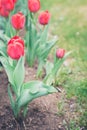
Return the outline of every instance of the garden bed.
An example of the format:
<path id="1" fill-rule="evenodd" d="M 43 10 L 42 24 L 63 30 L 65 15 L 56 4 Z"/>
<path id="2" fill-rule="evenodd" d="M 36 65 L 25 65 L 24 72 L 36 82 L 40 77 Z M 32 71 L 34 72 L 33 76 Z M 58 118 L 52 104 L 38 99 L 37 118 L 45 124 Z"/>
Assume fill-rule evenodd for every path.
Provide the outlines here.
<path id="1" fill-rule="evenodd" d="M 8 82 L 7 77 L 4 71 L 4 69 L 1 73 L 0 71 L 0 130 L 65 130 L 70 127 L 70 125 L 69 123 L 71 119 L 76 118 L 76 114 L 75 111 L 76 109 L 75 102 L 74 98 L 73 100 L 66 100 L 65 97 L 65 92 L 62 88 L 62 92 L 60 93 L 53 94 L 36 99 L 30 103 L 32 104 L 29 105 L 27 117 L 24 120 L 22 117 L 17 121 L 14 117 L 13 112 L 12 112 L 9 100 L 7 92 L 7 88 Z M 26 66 L 26 76 L 25 80 L 27 81 L 35 79 L 36 68 L 33 68 L 33 69 Z M 64 108 L 63 108 L 60 110 L 58 110 L 58 104 L 61 100 L 64 96 Z M 61 114 L 60 112 L 61 110 Z"/>

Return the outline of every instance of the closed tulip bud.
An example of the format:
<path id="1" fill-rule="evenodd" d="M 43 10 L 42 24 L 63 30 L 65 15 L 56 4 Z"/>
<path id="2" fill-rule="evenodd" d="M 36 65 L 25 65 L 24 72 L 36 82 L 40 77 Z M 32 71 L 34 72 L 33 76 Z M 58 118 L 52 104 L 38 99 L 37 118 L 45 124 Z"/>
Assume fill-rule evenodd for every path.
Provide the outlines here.
<path id="1" fill-rule="evenodd" d="M 0 15 L 4 17 L 8 17 L 10 12 L 7 10 L 5 10 L 2 6 L 0 9 Z"/>
<path id="2" fill-rule="evenodd" d="M 11 23 L 14 28 L 18 30 L 23 28 L 25 24 L 25 17 L 21 12 L 17 12 L 19 13 L 14 14 L 11 19 Z"/>
<path id="3" fill-rule="evenodd" d="M 16 1 L 18 0 L 13 0 L 14 3 L 18 2 Z"/>
<path id="4" fill-rule="evenodd" d="M 14 4 L 13 0 L 1 0 L 1 4 L 6 10 L 10 11 L 14 9 Z"/>
<path id="5" fill-rule="evenodd" d="M 40 9 L 40 0 L 28 0 L 28 7 L 30 11 L 31 12 L 35 13 L 36 12 Z"/>
<path id="6" fill-rule="evenodd" d="M 56 51 L 56 57 L 60 59 L 61 58 L 63 58 L 65 54 L 65 50 L 60 48 Z"/>
<path id="7" fill-rule="evenodd" d="M 19 42 L 24 48 L 24 41 L 20 38 L 22 37 L 16 36 L 12 37 L 8 42 L 8 46 L 10 44 L 14 44 L 14 42 Z"/>
<path id="8" fill-rule="evenodd" d="M 17 60 L 22 56 L 24 55 L 24 41 L 18 36 L 14 36 L 16 37 L 11 38 L 9 42 L 8 41 L 7 49 L 7 53 L 12 59 Z"/>
<path id="9" fill-rule="evenodd" d="M 41 13 L 38 18 L 40 24 L 45 25 L 49 23 L 50 17 L 50 13 L 47 11 L 45 11 Z"/>

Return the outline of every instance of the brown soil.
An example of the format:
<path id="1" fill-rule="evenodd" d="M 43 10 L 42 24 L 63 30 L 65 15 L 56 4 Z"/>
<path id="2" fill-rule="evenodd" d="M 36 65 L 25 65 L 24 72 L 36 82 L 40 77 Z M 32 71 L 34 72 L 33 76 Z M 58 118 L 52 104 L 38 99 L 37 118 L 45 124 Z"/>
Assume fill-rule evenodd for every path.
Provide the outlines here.
<path id="1" fill-rule="evenodd" d="M 30 103 L 29 108 L 26 119 L 23 119 L 21 118 L 17 121 L 14 117 L 13 113 L 11 109 L 9 100 L 7 92 L 7 88 L 8 82 L 7 77 L 4 71 L 3 71 L 1 72 L 0 73 L 0 130 L 63 130 L 70 129 L 70 123 L 69 125 L 70 119 L 75 119 L 77 116 L 75 111 L 76 111 L 75 99 L 72 99 L 70 102 L 69 100 L 67 101 L 65 97 L 65 93 L 63 89 L 62 88 L 62 93 L 59 93 L 53 94 L 43 97 L 36 99 Z M 26 67 L 26 76 L 25 81 L 28 81 L 36 78 L 35 77 L 36 70 L 34 67 L 34 69 Z M 58 107 L 58 103 L 61 103 L 62 100 L 63 102 L 61 105 L 61 107 Z"/>

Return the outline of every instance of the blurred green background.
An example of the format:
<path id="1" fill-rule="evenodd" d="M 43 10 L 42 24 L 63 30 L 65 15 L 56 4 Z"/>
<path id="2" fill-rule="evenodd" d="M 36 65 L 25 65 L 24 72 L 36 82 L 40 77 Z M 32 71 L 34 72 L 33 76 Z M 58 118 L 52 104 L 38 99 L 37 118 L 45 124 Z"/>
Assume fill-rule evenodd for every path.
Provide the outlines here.
<path id="1" fill-rule="evenodd" d="M 66 63 L 66 67 L 61 69 L 64 71 L 61 71 L 60 76 L 57 82 L 58 85 L 62 85 L 65 89 L 67 93 L 67 98 L 72 98 L 73 96 L 77 97 L 77 102 L 79 102 L 80 110 L 77 111 L 81 114 L 79 120 L 80 125 L 85 126 L 87 127 L 87 86 L 87 0 L 46 0 L 48 1 L 41 0 L 42 8 L 42 10 L 49 10 L 49 11 L 51 14 L 51 16 L 50 31 L 52 35 L 56 35 L 59 37 L 58 46 L 58 47 L 63 48 L 64 48 L 68 51 L 73 51 Z"/>

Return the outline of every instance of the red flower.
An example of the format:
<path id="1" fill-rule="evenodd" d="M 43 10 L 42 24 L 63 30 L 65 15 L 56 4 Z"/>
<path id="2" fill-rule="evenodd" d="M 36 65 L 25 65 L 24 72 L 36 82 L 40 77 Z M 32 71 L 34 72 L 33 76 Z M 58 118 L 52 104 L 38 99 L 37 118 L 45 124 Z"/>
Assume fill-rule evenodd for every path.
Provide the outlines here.
<path id="1" fill-rule="evenodd" d="M 13 42 L 19 42 L 24 48 L 24 41 L 20 38 L 22 37 L 16 36 L 13 37 L 9 40 L 8 45 L 13 44 L 15 43 Z"/>
<path id="2" fill-rule="evenodd" d="M 18 36 L 14 36 L 13 39 L 12 37 L 8 43 L 7 48 L 7 54 L 13 59 L 17 60 L 22 56 L 24 55 L 24 41 Z"/>
<path id="3" fill-rule="evenodd" d="M 65 50 L 60 48 L 56 51 L 56 57 L 59 58 L 63 58 L 65 54 Z"/>
<path id="4" fill-rule="evenodd" d="M 23 28 L 25 24 L 25 17 L 21 12 L 17 12 L 19 13 L 14 14 L 11 19 L 12 26 L 16 29 L 18 30 Z"/>
<path id="5" fill-rule="evenodd" d="M 18 0 L 13 0 L 14 3 L 18 2 L 16 1 Z"/>
<path id="6" fill-rule="evenodd" d="M 0 15 L 4 17 L 8 17 L 10 12 L 7 10 L 4 9 L 6 8 L 0 7 Z"/>
<path id="7" fill-rule="evenodd" d="M 40 0 L 28 0 L 28 7 L 30 11 L 30 12 L 34 12 L 34 13 L 38 11 L 40 8 Z"/>
<path id="8" fill-rule="evenodd" d="M 41 13 L 38 18 L 39 19 L 39 23 L 43 25 L 45 25 L 49 23 L 50 17 L 50 13 L 47 11 L 45 11 Z"/>
<path id="9" fill-rule="evenodd" d="M 13 0 L 1 0 L 1 4 L 4 8 L 6 10 L 10 11 L 14 9 L 14 4 Z"/>

